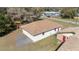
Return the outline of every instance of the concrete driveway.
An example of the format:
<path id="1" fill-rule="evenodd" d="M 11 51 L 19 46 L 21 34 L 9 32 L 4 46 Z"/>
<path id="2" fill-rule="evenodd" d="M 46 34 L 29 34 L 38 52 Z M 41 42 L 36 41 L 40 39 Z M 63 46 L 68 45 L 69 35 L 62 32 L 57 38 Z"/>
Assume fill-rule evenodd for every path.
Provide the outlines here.
<path id="1" fill-rule="evenodd" d="M 16 39 L 16 47 L 23 47 L 25 45 L 29 44 L 33 42 L 32 40 L 22 33 L 23 34 L 19 34 Z"/>
<path id="2" fill-rule="evenodd" d="M 62 32 L 75 32 L 75 35 L 71 37 L 67 40 L 66 41 L 59 49 L 58 51 L 79 51 L 79 27 L 72 27 L 64 29 L 63 28 Z"/>

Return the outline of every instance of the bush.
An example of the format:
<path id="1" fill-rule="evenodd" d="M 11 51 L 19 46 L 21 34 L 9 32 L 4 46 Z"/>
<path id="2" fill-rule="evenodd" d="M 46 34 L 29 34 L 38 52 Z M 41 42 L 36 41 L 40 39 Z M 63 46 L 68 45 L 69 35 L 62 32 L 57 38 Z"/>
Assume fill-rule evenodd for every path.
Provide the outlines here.
<path id="1" fill-rule="evenodd" d="M 0 15 L 0 36 L 2 36 L 6 34 L 15 29 L 16 29 L 14 24 L 11 20 L 11 18 L 10 20 L 7 16 L 6 18 L 5 15 Z"/>
<path id="2" fill-rule="evenodd" d="M 63 8 L 61 11 L 61 17 L 64 18 L 74 18 L 75 14 L 76 16 L 77 9 L 75 8 Z"/>

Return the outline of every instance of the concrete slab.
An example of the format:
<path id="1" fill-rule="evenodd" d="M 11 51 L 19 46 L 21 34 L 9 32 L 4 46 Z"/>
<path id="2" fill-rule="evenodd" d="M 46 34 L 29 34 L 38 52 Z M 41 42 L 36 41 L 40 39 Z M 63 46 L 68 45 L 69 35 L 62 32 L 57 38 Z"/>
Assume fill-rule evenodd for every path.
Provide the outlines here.
<path id="1" fill-rule="evenodd" d="M 16 39 L 16 47 L 23 47 L 24 45 L 32 43 L 33 41 L 25 35 L 23 34 L 19 34 Z"/>

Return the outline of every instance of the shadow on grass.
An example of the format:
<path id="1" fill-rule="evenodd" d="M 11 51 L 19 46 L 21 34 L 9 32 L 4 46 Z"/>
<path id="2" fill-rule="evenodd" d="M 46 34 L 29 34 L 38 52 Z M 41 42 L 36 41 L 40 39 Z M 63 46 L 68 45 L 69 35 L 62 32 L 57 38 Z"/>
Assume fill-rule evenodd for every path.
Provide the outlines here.
<path id="1" fill-rule="evenodd" d="M 63 42 L 54 50 L 56 51 L 65 43 Z"/>

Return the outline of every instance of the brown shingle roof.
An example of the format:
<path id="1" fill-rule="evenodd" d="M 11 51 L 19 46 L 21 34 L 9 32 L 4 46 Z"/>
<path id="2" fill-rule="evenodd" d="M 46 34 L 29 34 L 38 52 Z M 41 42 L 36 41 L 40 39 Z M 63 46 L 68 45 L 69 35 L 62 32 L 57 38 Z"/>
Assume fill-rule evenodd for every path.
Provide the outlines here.
<path id="1" fill-rule="evenodd" d="M 44 32 L 51 30 L 58 27 L 61 27 L 61 25 L 57 23 L 53 22 L 49 20 L 39 20 L 41 21 L 36 21 L 28 24 L 26 25 L 21 26 L 21 28 L 33 35 L 36 35 L 41 33 Z"/>

